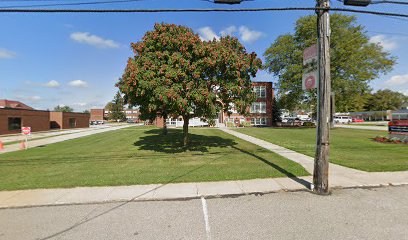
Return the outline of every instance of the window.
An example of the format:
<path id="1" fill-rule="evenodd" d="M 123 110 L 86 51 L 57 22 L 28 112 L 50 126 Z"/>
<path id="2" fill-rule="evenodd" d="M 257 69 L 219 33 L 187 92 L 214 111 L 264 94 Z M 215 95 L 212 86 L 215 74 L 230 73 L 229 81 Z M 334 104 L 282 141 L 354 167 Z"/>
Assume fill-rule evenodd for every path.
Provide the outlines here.
<path id="1" fill-rule="evenodd" d="M 69 127 L 71 128 L 75 128 L 76 126 L 76 119 L 74 118 L 69 118 Z"/>
<path id="2" fill-rule="evenodd" d="M 21 128 L 21 118 L 17 117 L 9 117 L 8 120 L 8 130 L 12 131 L 13 130 L 20 130 Z"/>
<path id="3" fill-rule="evenodd" d="M 256 125 L 254 126 L 262 125 L 266 125 L 266 118 L 251 118 L 251 125 Z"/>
<path id="4" fill-rule="evenodd" d="M 266 87 L 264 86 L 254 86 L 253 89 L 255 93 L 257 98 L 265 98 L 266 96 Z"/>
<path id="5" fill-rule="evenodd" d="M 251 106 L 250 113 L 266 113 L 266 102 L 254 102 Z"/>

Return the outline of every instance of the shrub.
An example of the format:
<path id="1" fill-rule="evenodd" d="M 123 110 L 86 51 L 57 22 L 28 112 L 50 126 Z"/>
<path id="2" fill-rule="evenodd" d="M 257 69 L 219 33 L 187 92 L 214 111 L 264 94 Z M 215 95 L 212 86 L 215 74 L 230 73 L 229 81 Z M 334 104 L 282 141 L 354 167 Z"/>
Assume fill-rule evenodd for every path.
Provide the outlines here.
<path id="1" fill-rule="evenodd" d="M 229 127 L 234 127 L 234 123 L 232 122 L 226 122 L 226 126 Z"/>
<path id="2" fill-rule="evenodd" d="M 313 122 L 304 122 L 303 125 L 305 127 L 316 127 L 315 123 Z"/>
<path id="3" fill-rule="evenodd" d="M 245 121 L 241 123 L 243 127 L 250 127 L 251 125 L 251 123 L 247 121 Z"/>

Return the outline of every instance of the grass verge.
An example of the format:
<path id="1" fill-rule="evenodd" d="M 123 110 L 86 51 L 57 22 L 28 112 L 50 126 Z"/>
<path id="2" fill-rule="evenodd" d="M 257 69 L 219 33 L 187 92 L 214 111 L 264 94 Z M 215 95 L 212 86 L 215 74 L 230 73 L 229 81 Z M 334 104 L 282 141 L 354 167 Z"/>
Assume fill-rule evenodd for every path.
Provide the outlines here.
<path id="1" fill-rule="evenodd" d="M 373 141 L 372 138 L 381 135 L 385 135 L 384 131 L 364 130 L 356 129 L 336 128 L 331 130 L 330 155 L 330 162 L 348 167 L 371 172 L 396 171 L 404 171 L 408 170 L 408 146 L 399 144 L 386 144 Z M 273 143 L 309 156 L 314 157 L 315 153 L 316 129 L 301 128 L 297 129 L 290 128 L 244 128 L 235 130 L 237 131 Z"/>
<path id="2" fill-rule="evenodd" d="M 216 129 L 191 129 L 191 145 L 187 148 L 181 147 L 182 131 L 177 129 L 169 129 L 169 133 L 166 137 L 161 135 L 161 130 L 151 127 L 132 127 L 123 129 L 102 133 L 22 151 L 2 154 L 0 162 L 0 190 L 32 189 L 37 188 L 61 188 L 81 186 L 104 186 L 183 182 L 215 181 L 278 177 L 292 177 L 310 175 L 300 165 L 255 145 L 239 139 Z"/>

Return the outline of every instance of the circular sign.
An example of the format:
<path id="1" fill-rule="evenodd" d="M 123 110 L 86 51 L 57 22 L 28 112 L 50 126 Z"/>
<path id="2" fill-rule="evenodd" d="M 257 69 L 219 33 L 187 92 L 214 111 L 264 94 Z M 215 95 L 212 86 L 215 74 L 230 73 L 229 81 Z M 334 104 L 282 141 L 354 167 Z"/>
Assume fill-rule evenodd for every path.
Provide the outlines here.
<path id="1" fill-rule="evenodd" d="M 306 89 L 310 89 L 314 88 L 315 84 L 315 77 L 313 76 L 308 76 L 305 80 L 305 85 Z"/>
<path id="2" fill-rule="evenodd" d="M 25 135 L 30 135 L 31 131 L 31 127 L 22 127 L 22 133 Z"/>

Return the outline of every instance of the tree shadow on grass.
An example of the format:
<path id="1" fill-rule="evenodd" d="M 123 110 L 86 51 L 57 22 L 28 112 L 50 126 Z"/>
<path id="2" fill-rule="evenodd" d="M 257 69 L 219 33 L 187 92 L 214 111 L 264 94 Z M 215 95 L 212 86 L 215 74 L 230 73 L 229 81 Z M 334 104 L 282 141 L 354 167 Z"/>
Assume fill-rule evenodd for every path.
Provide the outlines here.
<path id="1" fill-rule="evenodd" d="M 210 136 L 193 134 L 189 133 L 189 142 L 188 146 L 183 146 L 183 134 L 181 130 L 177 129 L 169 129 L 167 135 L 163 135 L 161 129 L 153 129 L 144 133 L 148 134 L 148 135 L 141 137 L 138 141 L 134 142 L 134 146 L 138 146 L 142 150 L 148 150 L 157 152 L 170 153 L 179 153 L 188 151 L 205 153 L 209 152 L 209 148 L 214 147 L 222 148 L 231 147 L 237 144 L 233 139 L 224 138 L 217 136 Z"/>
<path id="2" fill-rule="evenodd" d="M 297 176 L 283 168 L 261 157 L 255 154 L 239 148 L 238 148 L 234 146 L 231 147 L 241 152 L 251 156 L 259 160 L 275 169 L 288 177 L 293 180 L 304 186 L 309 189 L 311 189 L 311 183 L 303 179 L 297 177 Z"/>

